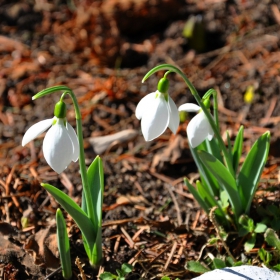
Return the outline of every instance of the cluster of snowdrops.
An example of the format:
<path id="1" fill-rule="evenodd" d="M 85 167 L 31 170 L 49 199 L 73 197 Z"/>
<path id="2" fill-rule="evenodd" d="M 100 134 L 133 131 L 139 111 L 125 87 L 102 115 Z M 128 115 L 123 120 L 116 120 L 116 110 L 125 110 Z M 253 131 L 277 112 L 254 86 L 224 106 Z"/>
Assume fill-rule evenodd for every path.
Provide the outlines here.
<path id="1" fill-rule="evenodd" d="M 187 125 L 187 133 L 190 149 L 200 174 L 200 178 L 194 187 L 185 177 L 185 184 L 203 209 L 208 213 L 214 208 L 217 221 L 226 228 L 233 225 L 237 229 L 243 226 L 239 222 L 240 215 L 248 215 L 255 192 L 268 155 L 270 136 L 269 132 L 264 133 L 255 143 L 246 157 L 241 167 L 239 163 L 241 157 L 243 144 L 243 128 L 242 126 L 233 142 L 228 135 L 226 143 L 222 139 L 219 128 L 217 96 L 215 90 L 211 89 L 201 98 L 192 84 L 180 69 L 168 64 L 163 64 L 152 69 L 143 77 L 143 82 L 156 72 L 163 70 L 167 71 L 158 84 L 157 90 L 145 96 L 137 105 L 135 115 L 141 122 L 142 133 L 146 141 L 150 141 L 158 137 L 169 127 L 175 135 L 180 121 L 179 112 L 184 111 L 197 113 Z M 41 183 L 42 187 L 46 189 L 71 216 L 81 230 L 85 249 L 91 265 L 96 268 L 102 261 L 102 208 L 104 184 L 103 168 L 101 159 L 98 155 L 89 167 L 86 167 L 84 154 L 81 115 L 77 100 L 71 89 L 65 86 L 56 86 L 44 90 L 35 95 L 33 100 L 58 91 L 64 91 L 59 101 L 55 106 L 53 118 L 41 121 L 30 127 L 25 134 L 22 141 L 23 147 L 49 128 L 43 142 L 43 153 L 47 162 L 54 171 L 61 173 L 71 162 L 79 160 L 83 190 L 81 207 L 77 204 L 67 195 L 52 185 Z M 179 74 L 183 79 L 196 100 L 197 104 L 188 103 L 181 105 L 178 109 L 168 92 L 169 84 L 167 76 L 172 72 Z M 60 210 L 58 208 L 57 217 L 58 242 L 61 259 L 63 277 L 67 279 L 71 277 L 71 271 L 70 248 L 64 219 Z M 75 110 L 77 133 L 67 121 L 66 116 L 66 106 L 63 100 L 68 94 L 72 99 Z"/>

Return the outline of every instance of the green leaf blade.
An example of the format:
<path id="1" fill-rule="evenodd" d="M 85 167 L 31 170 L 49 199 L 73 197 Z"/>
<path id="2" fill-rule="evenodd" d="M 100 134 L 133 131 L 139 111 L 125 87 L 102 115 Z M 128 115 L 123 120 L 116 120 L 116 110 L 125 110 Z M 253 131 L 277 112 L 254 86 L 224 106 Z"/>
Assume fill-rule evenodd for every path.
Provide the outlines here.
<path id="1" fill-rule="evenodd" d="M 62 213 L 60 209 L 58 208 L 56 213 L 57 233 L 57 240 L 61 263 L 62 269 L 62 274 L 64 279 L 70 279 L 72 276 L 71 260 L 70 253 L 70 246 L 69 239 L 67 233 L 66 224 Z"/>
<path id="2" fill-rule="evenodd" d="M 218 258 L 214 258 L 213 261 L 213 262 L 215 269 L 222 269 L 226 267 L 226 263 L 222 260 Z"/>
<path id="3" fill-rule="evenodd" d="M 267 228 L 267 225 L 266 225 L 262 223 L 257 223 L 255 228 L 254 231 L 254 232 L 259 233 L 264 233 Z"/>
<path id="4" fill-rule="evenodd" d="M 109 272 L 105 272 L 101 274 L 100 273 L 99 278 L 102 280 L 108 280 L 117 279 L 117 276 Z"/>
<path id="5" fill-rule="evenodd" d="M 121 267 L 121 269 L 125 274 L 126 275 L 130 273 L 131 271 L 132 273 L 133 267 L 133 266 L 127 263 L 123 263 Z"/>
<path id="6" fill-rule="evenodd" d="M 190 147 L 190 150 L 200 174 L 201 180 L 204 184 L 208 191 L 213 196 L 215 196 L 219 195 L 219 187 L 216 179 L 202 163 L 199 156 L 198 157 L 198 153 L 200 150 L 207 151 L 207 146 L 205 142 L 206 142 L 205 140 L 203 143 L 198 146 L 200 147 L 194 148 Z"/>
<path id="7" fill-rule="evenodd" d="M 252 200 L 256 191 L 257 186 L 262 172 L 266 162 L 268 155 L 270 143 L 270 133 L 266 132 L 255 142 L 248 154 L 240 170 L 237 180 L 237 184 L 245 213 L 249 212 Z"/>
<path id="8" fill-rule="evenodd" d="M 205 212 L 209 214 L 210 208 L 212 207 L 209 207 L 209 206 L 200 195 L 193 185 L 186 179 L 188 178 L 184 178 L 184 182 L 190 192 L 194 197 L 199 204 L 203 209 Z"/>
<path id="9" fill-rule="evenodd" d="M 265 233 L 264 236 L 265 240 L 268 244 L 269 245 L 275 247 L 276 247 L 277 250 L 280 251 L 280 241 L 278 236 L 274 230 L 270 228 L 268 228 Z"/>
<path id="10" fill-rule="evenodd" d="M 198 262 L 196 261 L 188 261 L 185 266 L 185 269 L 196 273 L 204 273 L 209 271 L 211 270 L 207 268 Z"/>
<path id="11" fill-rule="evenodd" d="M 101 227 L 102 225 L 102 207 L 103 203 L 104 183 L 104 174 L 102 162 L 101 157 L 97 156 L 87 170 L 88 182 L 90 188 L 92 200 L 93 208 L 94 206 L 94 211 L 96 215 L 94 221 L 95 219 L 95 226 L 97 227 Z"/>
<path id="12" fill-rule="evenodd" d="M 88 244 L 90 248 L 93 248 L 95 242 L 96 236 L 96 231 L 91 221 L 84 211 L 68 196 L 65 193 L 53 186 L 48 184 L 42 183 L 41 186 L 49 192 L 58 202 L 69 214 L 73 219 L 76 223 L 85 237 Z"/>
<path id="13" fill-rule="evenodd" d="M 249 252 L 255 247 L 256 239 L 256 233 L 253 233 L 250 237 L 245 243 L 244 246 L 245 252 Z"/>
<path id="14" fill-rule="evenodd" d="M 198 151 L 198 154 L 202 162 L 209 171 L 211 171 L 218 181 L 222 186 L 227 193 L 234 213 L 236 218 L 237 218 L 241 215 L 243 211 L 241 202 L 236 184 L 235 180 L 231 174 L 225 166 L 217 159 L 210 154 L 204 151 Z"/>
<path id="15" fill-rule="evenodd" d="M 243 145 L 243 138 L 244 128 L 245 127 L 241 126 L 235 139 L 235 140 L 232 152 L 232 162 L 233 168 L 235 172 L 236 173 L 238 169 L 239 163 L 241 157 Z"/>

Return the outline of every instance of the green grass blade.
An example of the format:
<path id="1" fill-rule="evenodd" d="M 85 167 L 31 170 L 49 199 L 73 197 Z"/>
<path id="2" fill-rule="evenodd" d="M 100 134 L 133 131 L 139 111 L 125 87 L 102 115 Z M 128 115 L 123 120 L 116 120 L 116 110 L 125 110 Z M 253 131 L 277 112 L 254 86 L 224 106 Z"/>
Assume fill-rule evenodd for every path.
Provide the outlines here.
<path id="1" fill-rule="evenodd" d="M 243 143 L 243 138 L 244 128 L 242 125 L 239 130 L 237 135 L 236 136 L 232 152 L 232 162 L 233 168 L 235 172 L 236 174 L 238 169 L 240 158 L 242 153 Z"/>
<path id="2" fill-rule="evenodd" d="M 199 158 L 200 158 L 202 162 L 209 171 L 212 172 L 215 177 L 225 190 L 227 192 L 233 211 L 235 215 L 236 219 L 241 215 L 243 211 L 241 202 L 235 180 L 231 174 L 225 166 L 217 159 L 210 154 L 204 151 L 198 151 Z"/>
<path id="3" fill-rule="evenodd" d="M 71 260 L 70 253 L 70 245 L 65 222 L 62 212 L 58 207 L 56 214 L 57 232 L 57 240 L 61 263 L 62 269 L 62 274 L 64 279 L 70 279 L 72 276 Z"/>
<path id="4" fill-rule="evenodd" d="M 88 246 L 93 249 L 95 241 L 97 232 L 96 231 L 91 221 L 84 211 L 68 196 L 63 192 L 55 187 L 49 184 L 42 183 L 41 186 L 47 190 L 70 215 L 76 223 L 80 229 L 85 238 L 86 238 Z"/>
<path id="5" fill-rule="evenodd" d="M 261 136 L 259 138 L 254 144 L 248 154 L 241 168 L 237 179 L 237 183 L 240 194 L 245 212 L 248 213 L 250 209 L 252 200 L 256 191 L 260 177 L 266 162 L 268 155 L 270 144 L 270 132 L 266 132 Z"/>

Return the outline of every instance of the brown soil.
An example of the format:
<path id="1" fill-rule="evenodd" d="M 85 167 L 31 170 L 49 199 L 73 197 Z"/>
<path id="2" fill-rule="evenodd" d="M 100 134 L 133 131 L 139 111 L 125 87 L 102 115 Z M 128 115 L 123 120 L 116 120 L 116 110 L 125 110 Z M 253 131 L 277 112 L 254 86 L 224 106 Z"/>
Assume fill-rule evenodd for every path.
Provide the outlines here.
<path id="1" fill-rule="evenodd" d="M 80 233 L 70 217 L 65 213 L 70 237 L 74 279 L 82 279 L 75 261 L 78 256 L 83 266 L 87 279 L 95 279 L 101 270 L 113 272 L 125 262 L 133 264 L 135 268 L 129 279 L 159 279 L 165 274 L 171 278 L 190 279 L 196 275 L 186 270 L 184 266 L 187 260 L 197 260 L 205 254 L 203 247 L 214 232 L 213 226 L 182 182 L 185 175 L 192 179 L 197 178 L 197 171 L 190 154 L 185 131 L 187 122 L 181 124 L 176 136 L 168 130 L 155 141 L 145 142 L 141 134 L 140 125 L 134 114 L 136 105 L 144 95 L 155 90 L 158 80 L 163 73 L 155 74 L 142 85 L 141 80 L 150 69 L 159 64 L 169 63 L 181 68 L 202 95 L 210 88 L 215 88 L 219 94 L 219 106 L 222 134 L 228 128 L 231 136 L 235 136 L 241 123 L 245 128 L 245 153 L 249 149 L 255 139 L 267 130 L 272 132 L 271 150 L 268 163 L 262 178 L 261 189 L 276 187 L 276 191 L 268 195 L 268 200 L 275 200 L 278 184 L 280 127 L 279 78 L 280 65 L 279 30 L 280 18 L 279 1 L 191 1 L 176 0 L 156 1 L 135 0 L 73 1 L 9 1 L 1 0 L 0 5 L 0 192 L 0 279 L 53 279 L 62 279 L 58 270 L 59 261 L 55 237 L 55 211 L 60 205 L 40 187 L 40 182 L 48 182 L 63 190 L 80 204 L 81 198 L 81 183 L 77 164 L 72 164 L 59 176 L 45 162 L 42 151 L 42 136 L 26 147 L 21 146 L 22 137 L 27 128 L 36 122 L 53 116 L 53 107 L 60 97 L 59 93 L 32 102 L 31 97 L 44 88 L 61 84 L 66 85 L 74 91 L 80 103 L 83 121 L 87 165 L 91 162 L 96 154 L 100 154 L 104 163 L 105 181 L 103 232 L 104 263 L 99 272 L 90 268 L 83 248 Z M 170 94 L 177 105 L 195 101 L 180 77 L 170 74 Z M 197 22 L 193 39 L 182 36 L 186 21 L 194 16 Z M 244 95 L 249 86 L 254 86 L 254 100 L 248 104 L 244 102 Z M 123 134 L 104 144 L 104 138 L 97 137 L 112 135 L 122 130 Z M 68 99 L 69 103 L 68 121 L 75 126 L 74 111 Z M 208 252 L 223 253 L 222 248 L 207 248 Z M 242 250 L 238 249 L 233 252 L 238 259 Z M 28 224 L 23 226 L 23 217 Z"/>

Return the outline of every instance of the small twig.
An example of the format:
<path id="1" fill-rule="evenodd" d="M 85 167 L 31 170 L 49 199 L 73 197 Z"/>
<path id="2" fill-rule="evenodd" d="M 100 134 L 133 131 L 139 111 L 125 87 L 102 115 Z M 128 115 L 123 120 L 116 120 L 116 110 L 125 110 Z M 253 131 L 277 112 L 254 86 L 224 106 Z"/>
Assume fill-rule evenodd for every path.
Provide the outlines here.
<path id="1" fill-rule="evenodd" d="M 151 258 L 150 264 L 151 264 L 161 256 L 168 250 L 169 250 L 169 249 L 171 245 L 169 246 L 164 249 L 159 253 L 152 259 Z"/>
<path id="2" fill-rule="evenodd" d="M 128 244 L 130 247 L 131 248 L 135 247 L 134 246 L 134 242 L 130 236 L 127 232 L 123 227 L 120 227 L 121 230 L 125 237 L 126 237 L 125 240 Z"/>
<path id="3" fill-rule="evenodd" d="M 121 238 L 121 235 L 119 235 L 116 240 L 113 251 L 115 252 L 113 253 L 117 253 L 119 246 Z"/>
<path id="4" fill-rule="evenodd" d="M 164 268 L 164 272 L 168 267 L 175 252 L 177 246 L 177 242 L 175 241 L 174 241 L 170 254 L 166 262 Z"/>
<path id="5" fill-rule="evenodd" d="M 177 201 L 176 196 L 175 196 L 173 191 L 172 190 L 170 185 L 168 184 L 166 184 L 168 191 L 171 197 L 175 207 L 177 214 L 177 216 L 178 226 L 182 225 L 182 222 L 181 211 Z"/>
<path id="6" fill-rule="evenodd" d="M 236 260 L 232 254 L 231 253 L 227 245 L 223 239 L 221 235 L 221 233 L 219 225 L 215 217 L 215 215 L 214 211 L 219 208 L 216 206 L 211 209 L 209 214 L 209 218 L 213 225 L 216 231 L 218 236 L 219 236 L 220 240 L 222 243 L 226 251 L 231 258 L 236 262 Z"/>
<path id="7" fill-rule="evenodd" d="M 54 271 L 45 277 L 44 280 L 46 280 L 50 278 L 61 271 L 62 269 L 61 265 L 59 268 L 58 268 Z"/>
<path id="8" fill-rule="evenodd" d="M 196 230 L 195 229 L 197 225 L 198 221 L 201 211 L 199 209 L 196 214 L 195 219 L 192 225 L 192 230 Z"/>
<path id="9" fill-rule="evenodd" d="M 187 242 L 186 238 L 185 240 L 183 240 L 182 244 L 181 244 L 177 254 L 178 256 L 174 262 L 174 264 L 177 264 L 179 261 L 183 253 L 184 249 L 185 245 L 186 247 Z"/>

